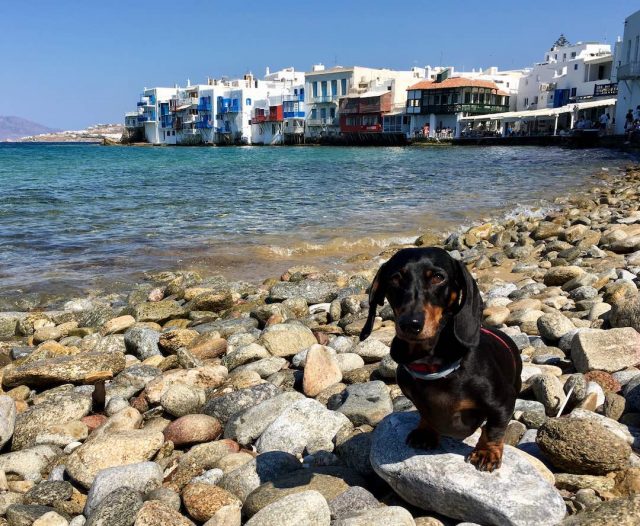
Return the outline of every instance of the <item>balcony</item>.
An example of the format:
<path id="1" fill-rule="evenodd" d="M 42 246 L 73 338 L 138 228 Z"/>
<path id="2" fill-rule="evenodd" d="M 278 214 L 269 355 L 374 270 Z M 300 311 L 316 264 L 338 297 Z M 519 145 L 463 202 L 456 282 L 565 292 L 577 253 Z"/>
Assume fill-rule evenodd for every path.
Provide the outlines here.
<path id="1" fill-rule="evenodd" d="M 327 103 L 336 102 L 338 99 L 338 95 L 323 95 L 319 96 L 311 97 L 311 102 L 314 103 Z"/>
<path id="2" fill-rule="evenodd" d="M 336 126 L 339 124 L 337 118 L 326 117 L 328 118 L 322 118 L 310 119 L 306 122 L 310 126 Z"/>
<path id="3" fill-rule="evenodd" d="M 210 101 L 208 102 L 204 102 L 201 100 L 197 107 L 198 111 L 201 112 L 211 112 L 212 110 L 212 105 Z"/>
<path id="4" fill-rule="evenodd" d="M 290 118 L 303 118 L 304 120 L 305 115 L 305 111 L 284 111 L 283 114 L 283 118 L 287 119 Z"/>
<path id="5" fill-rule="evenodd" d="M 211 121 L 207 120 L 201 120 L 196 122 L 196 128 L 199 129 L 211 129 L 213 128 L 213 124 Z"/>
<path id="6" fill-rule="evenodd" d="M 256 114 L 252 119 L 252 124 L 263 123 L 267 121 L 269 116 L 268 114 Z"/>
<path id="7" fill-rule="evenodd" d="M 618 80 L 631 80 L 640 78 L 640 62 L 632 62 L 619 66 L 617 72 L 617 76 Z"/>
<path id="8" fill-rule="evenodd" d="M 475 103 L 475 104 L 468 103 L 470 104 L 456 103 L 458 104 L 433 105 L 422 106 L 420 113 L 425 114 L 454 114 L 462 112 L 465 113 L 482 115 L 483 114 L 506 112 L 510 110 L 508 105 L 495 105 Z"/>

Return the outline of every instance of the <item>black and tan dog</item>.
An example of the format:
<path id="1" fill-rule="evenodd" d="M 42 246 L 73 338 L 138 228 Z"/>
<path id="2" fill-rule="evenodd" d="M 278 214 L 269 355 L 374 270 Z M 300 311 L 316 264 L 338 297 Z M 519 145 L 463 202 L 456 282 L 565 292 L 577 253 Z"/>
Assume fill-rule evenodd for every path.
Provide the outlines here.
<path id="1" fill-rule="evenodd" d="M 497 330 L 481 328 L 482 300 L 475 281 L 462 263 L 455 260 L 441 248 L 413 248 L 401 250 L 381 266 L 371 286 L 368 318 L 360 336 L 363 341 L 371 332 L 378 307 L 386 297 L 395 314 L 396 334 L 391 346 L 391 356 L 398 363 L 397 380 L 402 391 L 414 404 L 422 417 L 419 426 L 408 435 L 407 443 L 413 447 L 427 449 L 437 447 L 441 435 L 462 439 L 471 435 L 483 424 L 481 438 L 467 459 L 480 470 L 493 471 L 501 466 L 505 430 L 513 413 L 516 398 L 520 390 L 522 362 L 517 347 L 509 337 Z"/>

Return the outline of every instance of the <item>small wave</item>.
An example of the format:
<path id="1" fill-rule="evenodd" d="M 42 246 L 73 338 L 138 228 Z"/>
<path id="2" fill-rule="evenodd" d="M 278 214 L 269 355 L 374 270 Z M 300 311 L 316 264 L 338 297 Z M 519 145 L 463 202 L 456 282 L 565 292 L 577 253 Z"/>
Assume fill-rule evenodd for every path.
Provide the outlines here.
<path id="1" fill-rule="evenodd" d="M 337 255 L 341 253 L 352 253 L 359 250 L 367 251 L 374 249 L 383 249 L 391 246 L 398 245 L 412 244 L 419 234 L 408 236 L 373 237 L 369 236 L 355 240 L 349 240 L 342 238 L 337 238 L 321 243 L 317 243 L 303 242 L 289 246 L 270 245 L 257 248 L 257 251 L 284 258 L 288 258 L 310 254 L 331 255 Z"/>

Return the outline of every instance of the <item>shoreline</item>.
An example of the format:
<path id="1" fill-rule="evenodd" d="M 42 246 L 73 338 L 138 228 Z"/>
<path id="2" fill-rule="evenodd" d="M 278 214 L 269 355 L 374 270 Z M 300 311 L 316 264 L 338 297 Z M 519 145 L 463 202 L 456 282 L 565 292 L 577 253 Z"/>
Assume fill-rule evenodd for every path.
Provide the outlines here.
<path id="1" fill-rule="evenodd" d="M 322 271 L 338 270 L 356 272 L 363 270 L 363 264 L 379 259 L 380 253 L 398 246 L 411 246 L 415 240 L 424 235 L 429 235 L 443 242 L 450 234 L 457 234 L 483 223 L 490 222 L 500 225 L 517 216 L 536 218 L 561 206 L 562 200 L 587 195 L 588 189 L 599 180 L 612 176 L 610 170 L 623 172 L 621 168 L 602 168 L 587 177 L 581 186 L 576 186 L 573 191 L 562 197 L 544 196 L 541 189 L 536 196 L 529 196 L 518 203 L 497 206 L 465 213 L 463 220 L 436 220 L 430 212 L 414 212 L 413 225 L 402 232 L 377 232 L 366 235 L 354 234 L 329 237 L 329 230 L 322 240 L 306 241 L 303 236 L 293 240 L 286 234 L 271 235 L 261 238 L 262 242 L 248 241 L 244 244 L 227 245 L 224 251 L 212 250 L 207 241 L 187 254 L 183 248 L 155 250 L 168 259 L 175 259 L 175 264 L 140 270 L 133 274 L 110 278 L 106 282 L 98 276 L 88 284 L 47 286 L 41 285 L 25 294 L 21 293 L 19 285 L 0 294 L 0 305 L 8 305 L 28 296 L 27 303 L 37 310 L 60 308 L 65 301 L 87 297 L 99 300 L 101 296 L 112 297 L 114 293 L 124 298 L 131 289 L 144 284 L 148 276 L 166 272 L 180 273 L 195 272 L 204 279 L 222 276 L 225 280 L 249 282 L 256 286 L 268 279 L 278 276 L 292 266 L 314 266 Z M 65 293 L 65 288 L 70 288 L 77 292 Z"/>
<path id="2" fill-rule="evenodd" d="M 424 234 L 416 244 L 442 246 L 473 272 L 484 297 L 483 325 L 501 329 L 518 346 L 523 362 L 523 386 L 505 436 L 505 454 L 499 477 L 482 474 L 464 461 L 464 452 L 476 443 L 478 432 L 463 443 L 426 453 L 405 447 L 404 436 L 417 420 L 413 405 L 397 386 L 389 346 L 396 331 L 389 306 L 379 307 L 371 336 L 361 343 L 358 338 L 368 313 L 368 289 L 379 264 L 402 246 L 386 248 L 375 257 L 356 262 L 360 270 L 347 272 L 340 266 L 324 271 L 308 265 L 292 267 L 260 284 L 227 281 L 222 277 L 203 278 L 192 272 L 159 272 L 123 295 L 71 299 L 56 311 L 0 312 L 0 468 L 11 474 L 6 483 L 7 514 L 44 513 L 43 506 L 29 507 L 35 499 L 78 524 L 127 513 L 127 523 L 193 525 L 213 520 L 239 526 L 256 513 L 267 515 L 280 505 L 309 514 L 307 498 L 341 518 L 364 505 L 362 524 L 371 524 L 371 512 L 411 525 L 456 526 L 460 521 L 504 519 L 516 523 L 523 515 L 539 524 L 556 525 L 568 514 L 603 524 L 613 516 L 623 525 L 636 515 L 640 477 L 640 239 L 640 166 L 604 174 L 582 191 L 556 199 L 553 208 L 478 224 L 447 235 Z M 464 504 L 456 503 L 464 486 Z"/>

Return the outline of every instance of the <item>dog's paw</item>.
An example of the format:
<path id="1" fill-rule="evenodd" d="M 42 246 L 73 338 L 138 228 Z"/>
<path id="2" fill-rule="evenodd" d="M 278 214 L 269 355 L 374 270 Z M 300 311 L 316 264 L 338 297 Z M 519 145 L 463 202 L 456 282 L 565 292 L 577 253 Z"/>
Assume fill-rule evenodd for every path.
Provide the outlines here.
<path id="1" fill-rule="evenodd" d="M 501 467 L 503 452 L 502 448 L 496 447 L 490 447 L 486 448 L 476 448 L 464 459 L 475 466 L 477 470 L 491 472 Z"/>
<path id="2" fill-rule="evenodd" d="M 422 449 L 427 450 L 436 448 L 439 444 L 440 438 L 438 434 L 432 431 L 421 428 L 416 428 L 407 435 L 406 444 L 415 449 Z"/>

